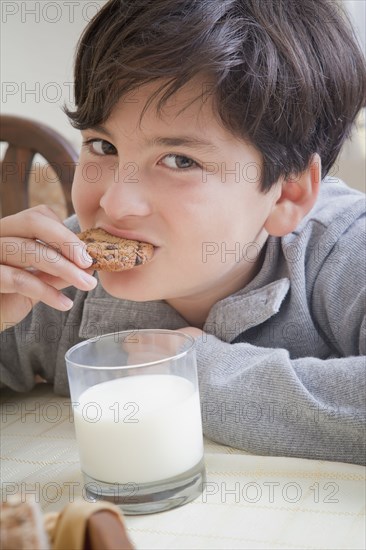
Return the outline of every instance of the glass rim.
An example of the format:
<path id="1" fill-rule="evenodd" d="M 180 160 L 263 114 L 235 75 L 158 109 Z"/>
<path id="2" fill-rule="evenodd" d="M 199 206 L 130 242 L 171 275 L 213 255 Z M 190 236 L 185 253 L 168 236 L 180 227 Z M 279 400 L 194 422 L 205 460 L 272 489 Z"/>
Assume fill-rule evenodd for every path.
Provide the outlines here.
<path id="1" fill-rule="evenodd" d="M 100 370 L 105 369 L 112 370 L 131 369 L 144 367 L 148 367 L 170 361 L 173 359 L 179 359 L 191 352 L 195 347 L 195 339 L 190 335 L 183 332 L 179 332 L 169 329 L 136 329 L 132 330 L 128 330 L 113 332 L 90 338 L 72 346 L 65 354 L 65 361 L 70 363 L 74 366 L 82 368 Z M 81 364 L 74 361 L 69 356 L 77 349 L 86 346 L 86 345 L 114 335 L 132 333 L 130 332 L 144 333 L 167 334 L 183 337 L 185 340 L 190 342 L 189 348 L 177 354 L 157 360 L 132 365 L 110 366 L 106 365 L 100 366 L 94 366 Z"/>

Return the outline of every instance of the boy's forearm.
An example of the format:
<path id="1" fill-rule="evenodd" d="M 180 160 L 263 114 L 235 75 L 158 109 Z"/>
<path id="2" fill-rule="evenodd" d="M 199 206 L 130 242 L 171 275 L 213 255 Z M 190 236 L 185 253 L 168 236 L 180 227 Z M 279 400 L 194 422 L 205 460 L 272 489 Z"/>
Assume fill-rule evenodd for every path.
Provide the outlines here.
<path id="1" fill-rule="evenodd" d="M 311 357 L 291 360 L 287 351 L 283 349 L 261 348 L 247 344 L 226 344 L 210 334 L 196 339 L 204 432 L 208 437 L 225 444 L 244 449 L 255 454 L 281 455 L 364 464 L 366 460 L 365 452 L 366 388 L 366 357 L 337 358 L 324 360 Z"/>

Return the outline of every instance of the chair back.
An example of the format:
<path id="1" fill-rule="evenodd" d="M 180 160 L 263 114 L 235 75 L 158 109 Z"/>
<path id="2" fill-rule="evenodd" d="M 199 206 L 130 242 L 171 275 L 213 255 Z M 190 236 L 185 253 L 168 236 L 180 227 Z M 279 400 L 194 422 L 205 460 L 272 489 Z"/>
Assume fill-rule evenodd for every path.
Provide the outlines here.
<path id="1" fill-rule="evenodd" d="M 57 132 L 48 126 L 35 121 L 15 116 L 1 115 L 0 120 L 0 142 L 7 142 L 8 146 L 1 164 L 1 189 L 0 193 L 1 205 L 1 213 L 3 217 L 22 211 L 30 206 L 29 185 L 33 159 L 36 154 L 40 154 L 52 168 L 60 182 L 65 199 L 66 209 L 68 216 L 74 213 L 71 198 L 71 189 L 78 155 L 69 142 Z"/>

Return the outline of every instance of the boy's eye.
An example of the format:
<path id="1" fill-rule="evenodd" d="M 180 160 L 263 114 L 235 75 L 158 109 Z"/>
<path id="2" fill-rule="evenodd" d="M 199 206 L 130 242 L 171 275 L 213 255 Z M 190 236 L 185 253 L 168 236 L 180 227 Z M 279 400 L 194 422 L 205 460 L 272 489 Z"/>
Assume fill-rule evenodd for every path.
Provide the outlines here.
<path id="1" fill-rule="evenodd" d="M 107 155 L 117 155 L 117 150 L 113 145 L 107 141 L 102 139 L 91 139 L 83 142 L 83 146 L 86 146 L 89 151 L 93 154 L 102 156 Z"/>
<path id="2" fill-rule="evenodd" d="M 192 159 L 188 157 L 180 155 L 173 154 L 169 154 L 164 157 L 160 162 L 164 162 L 164 163 L 168 168 L 175 169 L 185 170 L 198 167 L 198 164 Z"/>

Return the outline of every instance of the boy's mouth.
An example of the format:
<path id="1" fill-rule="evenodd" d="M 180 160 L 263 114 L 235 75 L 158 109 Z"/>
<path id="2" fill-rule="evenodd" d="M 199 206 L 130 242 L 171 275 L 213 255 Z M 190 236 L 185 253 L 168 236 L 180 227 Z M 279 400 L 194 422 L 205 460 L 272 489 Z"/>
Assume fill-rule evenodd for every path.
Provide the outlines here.
<path id="1" fill-rule="evenodd" d="M 130 240 L 143 242 L 151 244 L 155 249 L 160 247 L 156 243 L 152 241 L 150 237 L 146 234 L 135 231 L 120 229 L 114 227 L 106 224 L 101 223 L 95 226 L 98 228 L 100 228 L 114 236 Z"/>

